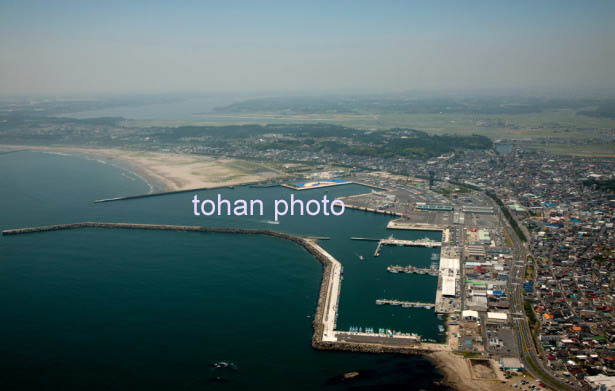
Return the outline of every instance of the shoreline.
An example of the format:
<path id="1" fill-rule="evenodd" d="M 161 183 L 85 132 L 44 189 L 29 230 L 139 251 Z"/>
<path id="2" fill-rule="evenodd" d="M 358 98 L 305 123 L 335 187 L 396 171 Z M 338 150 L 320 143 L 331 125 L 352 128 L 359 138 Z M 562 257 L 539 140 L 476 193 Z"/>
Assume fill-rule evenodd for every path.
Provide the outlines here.
<path id="1" fill-rule="evenodd" d="M 264 166 L 266 173 L 251 173 L 241 168 L 233 167 L 233 164 L 244 163 L 241 159 L 218 158 L 204 155 L 182 154 L 171 152 L 154 152 L 113 148 L 89 148 L 74 146 L 37 146 L 0 144 L 1 148 L 12 150 L 26 150 L 77 155 L 89 159 L 100 160 L 104 164 L 108 164 L 131 173 L 145 182 L 149 189 L 148 194 L 167 192 L 235 186 L 281 178 L 282 174 Z"/>
<path id="2" fill-rule="evenodd" d="M 10 149 L 16 152 L 25 151 L 34 151 L 55 154 L 61 154 L 71 156 L 78 156 L 90 160 L 100 161 L 103 164 L 107 164 L 128 172 L 132 174 L 144 182 L 148 188 L 148 194 L 154 193 L 160 191 L 168 191 L 172 190 L 168 183 L 160 178 L 152 175 L 142 165 L 138 165 L 133 162 L 117 157 L 113 157 L 108 154 L 109 150 L 122 151 L 119 149 L 108 149 L 88 148 L 65 146 L 54 146 L 50 147 L 44 146 L 14 145 L 0 144 L 0 147 Z"/>

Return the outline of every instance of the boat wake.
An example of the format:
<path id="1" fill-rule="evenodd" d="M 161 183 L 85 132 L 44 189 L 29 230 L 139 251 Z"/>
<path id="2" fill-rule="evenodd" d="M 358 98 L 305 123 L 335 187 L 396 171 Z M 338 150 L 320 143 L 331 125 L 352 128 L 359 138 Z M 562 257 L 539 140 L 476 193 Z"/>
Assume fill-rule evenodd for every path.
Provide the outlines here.
<path id="1" fill-rule="evenodd" d="M 279 225 L 277 224 L 281 223 L 279 221 L 265 220 L 260 220 L 259 222 L 267 224 Z"/>

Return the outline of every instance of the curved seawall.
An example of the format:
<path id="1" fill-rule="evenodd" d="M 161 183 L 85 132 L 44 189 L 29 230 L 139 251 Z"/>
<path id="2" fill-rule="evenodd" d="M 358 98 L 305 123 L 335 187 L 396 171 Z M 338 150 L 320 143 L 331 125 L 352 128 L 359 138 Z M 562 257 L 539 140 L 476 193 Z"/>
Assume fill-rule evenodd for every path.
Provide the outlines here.
<path id="1" fill-rule="evenodd" d="M 197 232 L 208 233 L 227 233 L 261 235 L 275 237 L 291 241 L 301 246 L 316 258 L 323 265 L 323 275 L 320 287 L 319 297 L 313 324 L 312 346 L 317 349 L 328 350 L 344 350 L 362 352 L 383 353 L 423 354 L 435 350 L 441 350 L 442 347 L 410 340 L 404 341 L 397 338 L 372 338 L 348 340 L 353 338 L 345 332 L 335 331 L 335 321 L 337 314 L 342 270 L 341 263 L 317 244 L 318 237 L 306 237 L 263 229 L 224 228 L 197 226 L 146 224 L 98 222 L 81 222 L 74 223 L 11 229 L 2 231 L 3 236 L 17 235 L 53 231 L 87 228 L 159 230 Z"/>

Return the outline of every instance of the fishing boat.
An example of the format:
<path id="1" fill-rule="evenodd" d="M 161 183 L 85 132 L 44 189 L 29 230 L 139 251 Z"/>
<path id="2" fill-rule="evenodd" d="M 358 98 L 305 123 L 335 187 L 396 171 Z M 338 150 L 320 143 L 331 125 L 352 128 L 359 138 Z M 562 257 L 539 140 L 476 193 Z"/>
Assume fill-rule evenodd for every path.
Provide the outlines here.
<path id="1" fill-rule="evenodd" d="M 212 367 L 217 368 L 226 368 L 230 367 L 232 363 L 224 362 L 226 361 L 220 361 L 212 364 Z"/>

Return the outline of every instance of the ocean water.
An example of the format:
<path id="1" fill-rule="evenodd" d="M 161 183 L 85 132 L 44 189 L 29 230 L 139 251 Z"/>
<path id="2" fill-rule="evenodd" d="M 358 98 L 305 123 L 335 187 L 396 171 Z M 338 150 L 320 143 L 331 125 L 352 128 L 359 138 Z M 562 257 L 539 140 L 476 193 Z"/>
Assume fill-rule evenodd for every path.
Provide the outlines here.
<path id="1" fill-rule="evenodd" d="M 226 234 L 86 229 L 0 238 L 0 307 L 3 311 L 0 333 L 0 389 L 180 389 L 191 390 L 214 389 L 439 389 L 440 375 L 425 358 L 315 351 L 311 347 L 312 323 L 321 277 L 321 266 L 305 250 L 289 242 L 267 237 Z M 386 328 L 419 333 L 427 338 L 441 339 L 433 311 L 374 305 L 377 298 L 434 301 L 436 277 L 392 274 L 385 271 L 388 264 L 428 266 L 433 249 L 385 247 L 380 257 L 374 258 L 375 243 L 349 240 L 351 236 L 369 237 L 440 238 L 439 233 L 386 230 L 387 216 L 351 210 L 338 217 L 284 216 L 278 225 L 271 224 L 274 199 L 289 199 L 291 193 L 308 200 L 370 191 L 356 184 L 297 192 L 282 187 L 260 188 L 240 187 L 198 192 L 199 198 L 260 199 L 265 205 L 265 216 L 193 216 L 192 193 L 97 204 L 91 202 L 96 199 L 148 192 L 147 185 L 131 173 L 114 166 L 81 157 L 37 152 L 20 152 L 0 156 L 0 229 L 90 220 L 103 221 L 268 228 L 293 233 L 331 237 L 320 244 L 343 264 L 344 270 L 338 327 L 343 330 L 351 326 Z M 341 381 L 338 377 L 349 370 L 361 372 L 357 379 Z M 218 361 L 233 362 L 233 369 L 214 369 L 211 364 Z"/>

